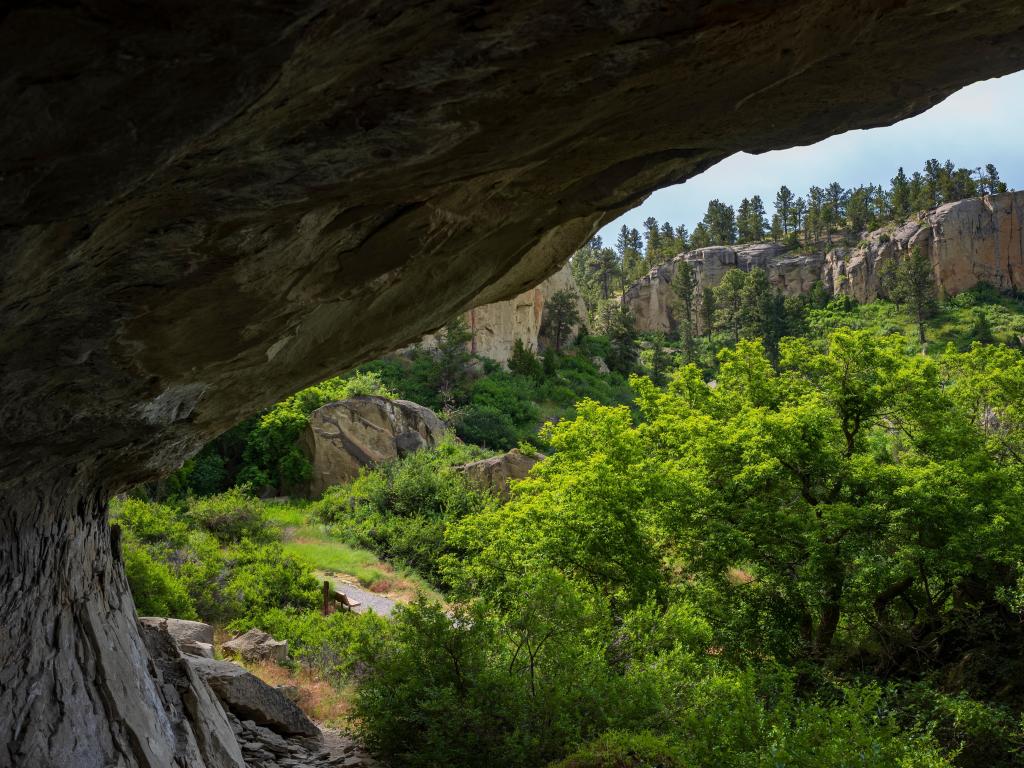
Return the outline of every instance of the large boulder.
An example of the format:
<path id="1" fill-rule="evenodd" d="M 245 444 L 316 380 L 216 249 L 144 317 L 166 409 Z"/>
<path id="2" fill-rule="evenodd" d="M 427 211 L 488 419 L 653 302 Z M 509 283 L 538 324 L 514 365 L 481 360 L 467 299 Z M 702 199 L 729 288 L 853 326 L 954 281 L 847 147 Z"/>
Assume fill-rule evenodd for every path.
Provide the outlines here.
<path id="1" fill-rule="evenodd" d="M 375 396 L 360 396 L 328 404 L 311 413 L 309 424 L 300 439 L 300 447 L 313 466 L 308 491 L 311 496 L 320 496 L 327 487 L 354 479 L 361 468 L 389 462 L 418 450 L 435 447 L 445 434 L 445 425 L 430 409 L 412 402 Z"/>
<path id="2" fill-rule="evenodd" d="M 510 489 L 510 481 L 525 478 L 533 466 L 544 457 L 541 455 L 527 456 L 515 448 L 504 454 L 486 459 L 455 466 L 454 469 L 464 475 L 469 483 L 482 490 L 487 490 L 504 499 L 508 500 Z"/>
<path id="3" fill-rule="evenodd" d="M 232 662 L 201 658 L 189 657 L 186 662 L 210 687 L 225 707 L 240 720 L 250 720 L 281 735 L 319 737 L 320 732 L 316 725 L 295 704 L 279 691 Z"/>
<path id="4" fill-rule="evenodd" d="M 214 631 L 211 625 L 202 622 L 172 618 L 156 617 L 140 617 L 139 621 L 145 626 L 154 627 L 168 633 L 175 641 L 181 652 L 190 655 L 213 658 Z"/>
<path id="5" fill-rule="evenodd" d="M 269 661 L 284 662 L 288 656 L 288 642 L 274 639 L 271 635 L 254 627 L 242 635 L 222 644 L 221 648 L 224 653 L 238 656 L 248 662 Z"/>

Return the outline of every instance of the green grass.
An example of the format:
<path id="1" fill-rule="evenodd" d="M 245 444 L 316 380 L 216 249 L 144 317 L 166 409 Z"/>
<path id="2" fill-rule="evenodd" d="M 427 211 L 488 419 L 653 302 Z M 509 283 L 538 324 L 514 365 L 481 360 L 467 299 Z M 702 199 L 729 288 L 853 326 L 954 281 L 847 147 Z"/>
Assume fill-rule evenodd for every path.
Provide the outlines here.
<path id="1" fill-rule="evenodd" d="M 308 517 L 308 502 L 291 501 L 286 503 L 268 503 L 264 502 L 263 507 L 267 519 L 283 528 L 298 527 L 306 524 Z"/>

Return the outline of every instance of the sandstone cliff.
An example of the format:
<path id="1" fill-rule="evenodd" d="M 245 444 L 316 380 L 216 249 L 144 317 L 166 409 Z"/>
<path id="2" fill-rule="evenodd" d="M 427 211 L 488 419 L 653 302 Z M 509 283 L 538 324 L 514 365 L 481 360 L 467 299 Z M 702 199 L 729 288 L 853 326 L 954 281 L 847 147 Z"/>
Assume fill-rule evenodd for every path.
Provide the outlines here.
<path id="1" fill-rule="evenodd" d="M 542 333 L 545 320 L 545 304 L 559 290 L 570 290 L 577 296 L 577 310 L 581 320 L 587 317 L 586 308 L 571 273 L 570 265 L 566 264 L 557 272 L 535 287 L 524 292 L 511 299 L 487 304 L 471 309 L 464 314 L 464 318 L 473 336 L 471 343 L 471 352 L 504 363 L 509 359 L 516 340 L 522 341 L 527 348 L 536 352 L 547 342 Z M 436 344 L 436 335 L 426 335 L 421 342 L 426 348 Z"/>
<path id="2" fill-rule="evenodd" d="M 645 332 L 668 332 L 676 328 L 671 308 L 675 298 L 670 285 L 679 263 L 684 260 L 694 265 L 699 294 L 704 287 L 716 287 L 727 270 L 737 268 L 747 271 L 758 266 L 766 271 L 770 282 L 786 296 L 808 292 L 818 280 L 832 295 L 844 293 L 864 303 L 882 296 L 879 277 L 886 263 L 895 261 L 918 245 L 930 259 L 941 295 L 953 295 L 985 281 L 1002 291 L 1024 290 L 1024 242 L 1021 231 L 1024 212 L 1024 192 L 1011 192 L 954 202 L 914 215 L 910 220 L 866 233 L 857 247 L 837 247 L 825 253 L 794 254 L 777 244 L 764 243 L 710 247 L 682 254 L 656 268 L 627 288 L 621 299 L 635 315 L 638 329 Z"/>

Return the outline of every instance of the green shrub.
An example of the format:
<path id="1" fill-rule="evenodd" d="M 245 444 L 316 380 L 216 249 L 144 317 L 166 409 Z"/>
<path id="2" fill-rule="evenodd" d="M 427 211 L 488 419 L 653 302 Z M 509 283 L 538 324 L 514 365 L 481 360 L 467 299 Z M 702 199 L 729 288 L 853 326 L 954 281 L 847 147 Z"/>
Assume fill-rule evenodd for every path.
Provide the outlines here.
<path id="1" fill-rule="evenodd" d="M 229 573 L 223 591 L 227 613 L 252 622 L 274 608 L 290 608 L 298 610 L 310 610 L 319 605 L 321 600 L 320 584 L 307 563 L 283 552 L 282 546 L 278 543 L 259 545 L 246 540 L 230 551 L 225 560 Z"/>
<path id="2" fill-rule="evenodd" d="M 352 544 L 371 549 L 381 557 L 403 563 L 437 584 L 440 580 L 438 560 L 453 549 L 445 542 L 445 531 L 449 523 L 481 508 L 487 501 L 486 496 L 468 486 L 463 476 L 452 469 L 452 465 L 480 458 L 480 450 L 446 440 L 435 450 L 418 452 L 386 465 L 366 470 L 353 483 L 330 489 L 309 509 L 313 516 L 329 524 Z"/>
<path id="3" fill-rule="evenodd" d="M 122 539 L 125 572 L 137 611 L 139 615 L 195 619 L 197 614 L 185 586 L 166 563 L 156 559 L 140 544 L 128 535 Z"/>
<path id="4" fill-rule="evenodd" d="M 110 502 L 109 515 L 111 523 L 120 525 L 122 529 L 140 543 L 170 549 L 181 546 L 187 538 L 189 527 L 182 510 L 174 506 L 132 498 L 120 499 L 116 498 Z"/>
<path id="5" fill-rule="evenodd" d="M 246 539 L 258 542 L 269 542 L 277 537 L 276 528 L 266 519 L 261 502 L 244 488 L 234 488 L 223 493 L 213 496 L 190 500 L 187 515 L 192 525 L 207 531 L 213 535 L 223 544 L 234 544 Z"/>
<path id="6" fill-rule="evenodd" d="M 456 422 L 456 433 L 464 441 L 496 450 L 508 450 L 516 445 L 520 435 L 509 415 L 492 406 L 473 406 L 468 407 L 461 413 Z"/>
<path id="7" fill-rule="evenodd" d="M 552 768 L 689 768 L 690 764 L 685 758 L 682 750 L 671 738 L 646 732 L 609 731 L 563 760 L 553 765 Z"/>

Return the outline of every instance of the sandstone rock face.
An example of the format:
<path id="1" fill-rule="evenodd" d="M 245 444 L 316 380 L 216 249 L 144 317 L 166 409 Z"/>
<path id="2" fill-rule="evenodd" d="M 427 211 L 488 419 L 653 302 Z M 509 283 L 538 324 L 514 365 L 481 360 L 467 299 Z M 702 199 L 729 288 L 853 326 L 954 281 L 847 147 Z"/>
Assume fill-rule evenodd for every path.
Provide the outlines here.
<path id="1" fill-rule="evenodd" d="M 227 709 L 240 719 L 251 719 L 256 723 L 284 736 L 307 736 L 320 738 L 320 731 L 293 702 L 281 693 L 241 667 L 231 662 L 208 659 L 189 657 L 187 663 L 210 687 Z"/>
<path id="2" fill-rule="evenodd" d="M 669 285 L 682 259 L 694 265 L 699 293 L 704 286 L 716 287 L 727 270 L 737 268 L 748 271 L 756 266 L 766 270 L 769 281 L 788 297 L 808 292 L 818 280 L 832 295 L 843 293 L 865 303 L 885 294 L 879 279 L 887 264 L 893 264 L 918 246 L 932 262 L 936 283 L 942 295 L 954 295 L 984 281 L 1003 291 L 1024 290 L 1024 192 L 1011 192 L 952 202 L 915 215 L 908 221 L 866 233 L 856 248 L 837 247 L 825 254 L 787 254 L 779 244 L 750 244 L 733 247 L 718 246 L 685 253 L 658 267 L 626 289 L 621 299 L 636 317 L 638 331 L 668 333 L 677 327 L 672 313 L 675 296 Z"/>
<path id="3" fill-rule="evenodd" d="M 242 635 L 222 644 L 222 651 L 230 655 L 238 656 L 249 662 L 268 661 L 284 662 L 288 658 L 288 642 L 276 640 L 267 633 L 259 629 L 253 628 Z"/>
<path id="4" fill-rule="evenodd" d="M 681 254 L 670 261 L 656 267 L 648 274 L 627 288 L 620 299 L 634 315 L 638 331 L 670 333 L 678 327 L 672 311 L 676 296 L 670 286 L 679 263 L 685 260 L 693 266 L 696 278 L 698 298 L 704 287 L 717 287 L 726 272 L 732 269 L 750 270 L 757 267 L 765 270 L 771 283 L 786 295 L 795 295 L 808 291 L 815 282 L 822 279 L 822 267 L 826 258 L 821 255 L 787 255 L 783 246 L 773 243 L 753 243 L 734 246 L 713 246 Z"/>
<path id="5" fill-rule="evenodd" d="M 0 135 L 0 425 L 0 520 L 0 583 L 12 585 L 0 599 L 0 657 L 20 660 L 0 689 L 0 740 L 12 762 L 30 765 L 193 765 L 177 755 L 105 518 L 105 500 L 123 487 L 167 473 L 212 437 L 291 392 L 410 343 L 471 306 L 515 297 L 554 272 L 591 233 L 662 186 L 683 181 L 739 150 L 762 152 L 907 118 L 971 81 L 1024 69 L 1024 8 L 1018 0 L 940 4 L 927 0 L 854 4 L 841 0 L 661 4 L 638 0 L 598 4 L 543 0 L 482 5 L 476 2 L 253 3 L 183 0 L 169 4 L 16 2 L 0 16 L 0 98 L 6 109 Z"/>
<path id="6" fill-rule="evenodd" d="M 392 400 L 376 396 L 360 396 L 322 406 L 311 414 L 310 423 L 300 438 L 300 447 L 312 464 L 312 474 L 308 491 L 314 497 L 321 495 L 327 487 L 349 481 L 357 477 L 360 468 L 389 462 L 420 449 L 435 447 L 445 434 L 445 424 L 428 408 L 405 400 Z"/>
<path id="7" fill-rule="evenodd" d="M 483 490 L 489 491 L 507 500 L 509 496 L 509 481 L 526 478 L 531 468 L 544 456 L 526 456 L 515 448 L 505 454 L 457 466 L 453 469 L 463 474 L 472 485 Z"/>
<path id="8" fill-rule="evenodd" d="M 576 306 L 580 319 L 584 320 L 587 315 L 586 307 L 573 278 L 569 264 L 565 264 L 562 268 L 535 287 L 526 291 L 511 299 L 478 306 L 464 313 L 464 318 L 472 335 L 470 352 L 504 363 L 509 360 L 516 340 L 520 340 L 530 350 L 536 352 L 551 341 L 541 337 L 546 317 L 544 313 L 547 301 L 560 290 L 569 290 L 577 296 Z M 432 334 L 424 337 L 421 342 L 427 349 L 436 345 L 436 336 Z M 580 328 L 576 325 L 574 332 Z"/>
<path id="9" fill-rule="evenodd" d="M 951 296 L 985 282 L 1001 291 L 1024 290 L 1024 242 L 1021 235 L 1024 218 L 1024 192 L 1012 192 L 948 203 L 922 213 L 900 226 L 883 228 L 868 234 L 861 245 L 852 249 L 837 249 L 827 255 L 823 277 L 834 293 L 845 293 L 860 301 L 869 301 L 883 293 L 879 281 L 882 270 L 917 246 L 930 258 L 940 293 Z"/>

